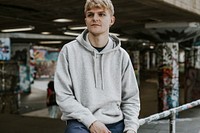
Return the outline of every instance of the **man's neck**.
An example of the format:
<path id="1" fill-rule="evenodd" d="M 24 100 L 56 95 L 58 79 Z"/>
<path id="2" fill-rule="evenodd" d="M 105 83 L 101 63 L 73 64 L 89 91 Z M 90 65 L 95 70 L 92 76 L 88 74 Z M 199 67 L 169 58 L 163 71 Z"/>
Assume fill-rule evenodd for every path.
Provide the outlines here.
<path id="1" fill-rule="evenodd" d="M 109 39 L 108 35 L 102 35 L 96 36 L 90 33 L 88 34 L 88 38 L 92 46 L 93 45 L 95 47 L 99 48 L 103 47 L 107 44 Z"/>

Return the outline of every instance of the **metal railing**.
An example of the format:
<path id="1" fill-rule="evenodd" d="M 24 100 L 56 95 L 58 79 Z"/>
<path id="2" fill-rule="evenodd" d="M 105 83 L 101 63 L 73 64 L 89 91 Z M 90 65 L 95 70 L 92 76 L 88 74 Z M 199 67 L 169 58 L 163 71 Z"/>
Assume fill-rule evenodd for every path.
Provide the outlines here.
<path id="1" fill-rule="evenodd" d="M 176 115 L 177 113 L 182 111 L 185 110 L 192 108 L 196 106 L 200 105 L 200 99 L 195 101 L 194 101 L 190 103 L 185 104 L 181 106 L 167 110 L 160 113 L 155 114 L 151 115 L 150 116 L 145 118 L 139 119 L 139 122 L 140 126 L 144 125 L 145 123 L 149 123 L 149 122 L 157 120 L 168 117 L 169 116 L 170 116 L 169 120 L 170 119 L 169 125 L 170 123 L 169 127 L 170 125 L 170 133 L 175 133 L 176 131 Z"/>

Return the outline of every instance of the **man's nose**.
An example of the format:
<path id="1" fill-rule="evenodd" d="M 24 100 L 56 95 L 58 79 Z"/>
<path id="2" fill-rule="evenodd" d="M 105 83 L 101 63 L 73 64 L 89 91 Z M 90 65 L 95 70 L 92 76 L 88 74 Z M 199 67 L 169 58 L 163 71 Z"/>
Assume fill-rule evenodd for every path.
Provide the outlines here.
<path id="1" fill-rule="evenodd" d="M 99 18 L 98 14 L 94 14 L 93 19 L 95 21 L 97 21 Z"/>

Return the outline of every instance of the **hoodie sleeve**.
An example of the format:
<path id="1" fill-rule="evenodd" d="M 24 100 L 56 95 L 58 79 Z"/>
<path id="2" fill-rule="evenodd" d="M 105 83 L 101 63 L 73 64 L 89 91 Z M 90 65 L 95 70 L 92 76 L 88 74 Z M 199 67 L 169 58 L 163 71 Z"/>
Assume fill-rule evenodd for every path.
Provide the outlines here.
<path id="1" fill-rule="evenodd" d="M 88 128 L 96 119 L 88 108 L 86 108 L 79 102 L 76 99 L 73 92 L 73 84 L 71 79 L 67 57 L 67 54 L 66 49 L 63 48 L 60 53 L 58 59 L 57 64 L 54 81 L 56 94 L 56 99 L 59 106 L 61 110 L 62 114 L 62 120 L 76 119 L 77 120 L 82 123 Z"/>
<path id="2" fill-rule="evenodd" d="M 138 119 L 140 108 L 139 90 L 138 87 L 134 71 L 131 61 L 128 54 L 126 52 L 126 54 L 124 57 L 123 69 L 122 80 L 122 103 L 121 108 L 124 115 L 124 119 L 125 127 L 124 132 L 128 130 L 134 130 L 136 133 L 139 127 L 139 123 Z"/>

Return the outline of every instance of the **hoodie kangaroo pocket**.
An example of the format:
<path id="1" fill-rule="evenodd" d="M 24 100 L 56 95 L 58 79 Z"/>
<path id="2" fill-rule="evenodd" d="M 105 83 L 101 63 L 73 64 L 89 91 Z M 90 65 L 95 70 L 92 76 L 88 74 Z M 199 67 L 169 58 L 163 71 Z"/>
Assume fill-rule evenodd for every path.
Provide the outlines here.
<path id="1" fill-rule="evenodd" d="M 110 103 L 108 104 L 102 108 L 102 112 L 104 115 L 111 116 L 117 116 L 121 115 L 121 113 L 120 104 L 116 103 Z"/>

